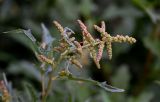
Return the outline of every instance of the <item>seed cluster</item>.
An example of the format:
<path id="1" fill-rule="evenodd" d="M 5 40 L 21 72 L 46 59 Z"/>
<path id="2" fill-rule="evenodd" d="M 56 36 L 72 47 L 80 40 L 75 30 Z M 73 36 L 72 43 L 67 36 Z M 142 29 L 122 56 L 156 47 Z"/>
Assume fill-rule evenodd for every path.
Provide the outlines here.
<path id="1" fill-rule="evenodd" d="M 3 80 L 1 80 L 0 83 L 0 94 L 2 94 L 1 97 L 2 97 L 2 101 L 5 102 L 9 102 L 10 98 L 10 96 L 6 86 Z"/>
<path id="2" fill-rule="evenodd" d="M 113 35 L 113 37 L 105 31 L 105 24 L 103 20 L 101 23 L 101 27 L 100 27 L 96 25 L 94 25 L 94 27 L 97 31 L 101 33 L 102 41 L 106 43 L 107 52 L 109 59 L 112 59 L 112 43 L 115 42 L 122 43 L 123 42 L 127 42 L 131 44 L 135 43 L 136 41 L 136 39 L 132 37 L 126 36 L 118 35 L 114 37 Z"/>
<path id="3" fill-rule="evenodd" d="M 101 39 L 94 39 L 83 22 L 81 20 L 77 20 L 77 21 L 80 26 L 82 32 L 83 40 L 83 44 L 79 43 L 81 42 L 76 41 L 74 37 L 71 37 L 72 34 L 75 34 L 70 28 L 66 27 L 64 28 L 61 24 L 56 21 L 53 22 L 56 27 L 61 34 L 61 38 L 59 41 L 59 45 L 53 48 L 53 51 L 55 51 L 61 54 L 65 58 L 69 60 L 70 62 L 71 63 L 75 65 L 79 68 L 82 68 L 82 66 L 79 60 L 83 54 L 83 50 L 86 49 L 87 49 L 90 54 L 91 57 L 95 63 L 98 68 L 100 68 L 100 64 L 99 63 L 102 57 L 104 48 L 106 47 L 107 53 L 109 59 L 112 59 L 112 43 L 116 42 L 119 43 L 123 43 L 127 42 L 130 44 L 132 44 L 136 42 L 136 39 L 132 37 L 119 35 L 113 36 L 112 36 L 107 32 L 106 31 L 105 23 L 103 20 L 101 23 L 101 27 L 94 25 L 95 30 L 97 30 L 101 35 Z M 42 55 L 40 55 L 39 58 L 44 61 L 51 64 L 56 63 L 56 62 Z M 98 51 L 97 49 L 98 47 Z"/>

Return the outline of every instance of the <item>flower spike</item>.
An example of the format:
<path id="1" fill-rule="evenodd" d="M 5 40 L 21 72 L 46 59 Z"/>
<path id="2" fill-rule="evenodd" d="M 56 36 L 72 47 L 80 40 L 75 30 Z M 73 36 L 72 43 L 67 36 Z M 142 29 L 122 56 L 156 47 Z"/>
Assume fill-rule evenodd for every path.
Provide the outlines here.
<path id="1" fill-rule="evenodd" d="M 88 31 L 87 28 L 81 20 L 77 20 L 81 28 L 83 34 L 87 41 L 90 42 L 94 43 L 95 41 L 91 35 Z"/>
<path id="2" fill-rule="evenodd" d="M 107 50 L 107 52 L 109 59 L 112 59 L 112 42 L 119 42 L 117 43 L 127 42 L 131 44 L 135 43 L 136 41 L 136 39 L 132 37 L 126 36 L 118 35 L 114 37 L 110 36 L 110 34 L 107 34 L 109 33 L 105 31 L 105 24 L 103 20 L 101 23 L 101 27 L 100 27 L 96 25 L 94 25 L 94 27 L 97 31 L 101 33 L 102 41 L 105 42 Z"/>
<path id="3" fill-rule="evenodd" d="M 136 39 L 132 37 L 119 35 L 113 36 L 112 36 L 107 32 L 106 31 L 106 26 L 104 21 L 101 22 L 101 26 L 94 25 L 94 27 L 101 35 L 101 39 L 94 39 L 90 33 L 87 29 L 86 25 L 80 20 L 77 20 L 80 27 L 82 31 L 83 39 L 83 45 L 80 44 L 80 42 L 76 41 L 74 37 L 70 37 L 71 34 L 75 34 L 74 33 L 70 28 L 66 27 L 64 28 L 56 21 L 53 22 L 59 31 L 60 31 L 62 38 L 60 41 L 60 45 L 56 47 L 52 48 L 54 49 L 54 51 L 62 53 L 61 55 L 65 55 L 65 58 L 71 59 L 71 63 L 76 65 L 77 67 L 82 68 L 82 66 L 78 60 L 79 57 L 83 54 L 83 49 L 87 49 L 89 51 L 90 55 L 90 56 L 93 60 L 97 67 L 98 68 L 100 68 L 100 64 L 99 63 L 102 57 L 103 53 L 104 46 L 105 47 L 106 47 L 108 58 L 109 59 L 111 60 L 112 58 L 112 43 L 116 42 L 119 43 L 123 43 L 128 42 L 126 43 L 132 44 L 136 42 Z M 48 59 L 42 56 L 38 56 L 42 59 L 48 62 L 48 63 L 52 63 L 51 60 Z M 76 55 L 81 55 L 79 56 Z M 98 51 L 97 49 L 98 47 Z"/>
<path id="4" fill-rule="evenodd" d="M 64 30 L 60 23 L 56 22 L 58 21 L 53 21 L 54 24 L 57 28 L 62 35 L 64 31 Z"/>

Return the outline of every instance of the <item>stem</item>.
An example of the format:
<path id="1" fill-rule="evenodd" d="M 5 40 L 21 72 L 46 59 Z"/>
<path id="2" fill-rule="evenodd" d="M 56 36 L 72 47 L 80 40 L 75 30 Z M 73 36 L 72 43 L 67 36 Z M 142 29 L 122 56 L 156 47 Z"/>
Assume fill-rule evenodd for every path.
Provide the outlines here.
<path id="1" fill-rule="evenodd" d="M 42 99 L 42 102 L 46 102 L 46 99 L 48 95 L 50 88 L 51 90 L 52 82 L 52 76 L 53 70 L 49 76 L 49 79 L 48 84 L 46 90 Z"/>
<path id="2" fill-rule="evenodd" d="M 44 85 L 44 81 L 42 81 L 42 102 L 46 102 L 46 99 L 48 95 L 50 90 L 51 90 L 52 83 L 52 79 L 54 71 L 55 70 L 56 70 L 59 64 L 64 57 L 64 56 L 68 54 L 69 51 L 67 50 L 66 52 L 62 53 L 58 60 L 56 64 L 53 65 L 53 69 L 49 76 L 49 78 L 46 90 L 45 89 Z M 101 42 L 96 42 L 93 44 L 89 44 L 82 46 L 82 50 L 83 49 L 92 45 L 93 46 L 94 46 L 100 43 Z M 44 76 L 43 75 L 42 80 L 44 80 Z"/>
<path id="3" fill-rule="evenodd" d="M 41 82 L 42 86 L 42 102 L 46 102 L 44 101 L 45 99 L 45 77 L 43 71 L 41 74 L 41 80 L 42 84 Z"/>
<path id="4" fill-rule="evenodd" d="M 97 41 L 99 42 L 95 42 L 93 45 L 91 44 L 89 44 L 82 46 L 82 50 L 83 49 L 87 47 L 92 46 L 90 45 L 94 46 L 99 44 L 101 42 Z"/>
<path id="5" fill-rule="evenodd" d="M 44 70 L 46 66 L 45 67 L 45 63 L 42 63 L 41 68 L 42 69 L 41 72 L 41 82 L 42 94 L 42 100 L 44 100 L 45 92 L 45 74 Z M 41 101 L 44 102 L 46 101 Z"/>
<path id="6" fill-rule="evenodd" d="M 50 90 L 51 90 L 52 83 L 52 79 L 54 71 L 55 70 L 56 70 L 59 64 L 63 58 L 64 55 L 61 55 L 58 60 L 56 64 L 54 65 L 53 66 L 51 73 L 50 73 L 48 82 L 46 90 L 43 91 L 45 91 L 42 99 L 42 102 L 46 102 L 46 99 L 48 95 Z"/>

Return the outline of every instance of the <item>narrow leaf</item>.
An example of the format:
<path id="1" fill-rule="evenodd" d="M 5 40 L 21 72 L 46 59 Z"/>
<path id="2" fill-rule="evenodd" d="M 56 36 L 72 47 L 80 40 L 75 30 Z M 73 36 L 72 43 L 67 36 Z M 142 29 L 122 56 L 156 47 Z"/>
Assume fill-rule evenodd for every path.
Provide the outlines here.
<path id="1" fill-rule="evenodd" d="M 37 102 L 37 96 L 35 91 L 32 85 L 28 83 L 24 83 L 26 84 L 24 85 L 26 90 L 29 94 L 30 99 L 31 97 L 32 102 Z"/>
<path id="2" fill-rule="evenodd" d="M 16 30 L 6 31 L 8 32 L 4 32 L 2 33 L 6 33 L 11 37 L 23 44 L 27 47 L 31 49 L 35 52 L 39 53 L 38 43 L 36 41 L 35 37 L 31 34 L 31 30 L 17 29 Z M 30 39 L 26 39 L 26 35 L 27 37 Z"/>
<path id="3" fill-rule="evenodd" d="M 103 88 L 108 91 L 113 92 L 124 92 L 124 89 L 120 89 L 107 84 L 106 82 L 101 82 L 103 83 L 99 83 L 98 87 L 99 86 Z"/>
<path id="4" fill-rule="evenodd" d="M 42 42 L 48 45 L 49 44 L 53 42 L 55 40 L 51 35 L 49 31 L 46 26 L 42 23 L 41 25 L 42 29 L 43 34 L 42 32 L 43 36 L 42 34 Z"/>
<path id="5" fill-rule="evenodd" d="M 117 88 L 107 84 L 106 82 L 100 82 L 90 79 L 86 79 L 78 77 L 73 76 L 72 74 L 68 73 L 68 74 L 63 75 L 65 76 L 59 76 L 60 79 L 67 78 L 68 80 L 72 80 L 79 81 L 88 82 L 98 86 L 106 90 L 106 91 L 113 92 L 124 92 L 124 90 L 122 89 Z"/>
<path id="6" fill-rule="evenodd" d="M 31 34 L 31 30 L 29 29 L 27 30 L 23 30 L 24 33 L 27 37 L 28 35 L 28 39 L 29 37 L 31 41 L 35 43 L 36 41 L 35 37 Z"/>

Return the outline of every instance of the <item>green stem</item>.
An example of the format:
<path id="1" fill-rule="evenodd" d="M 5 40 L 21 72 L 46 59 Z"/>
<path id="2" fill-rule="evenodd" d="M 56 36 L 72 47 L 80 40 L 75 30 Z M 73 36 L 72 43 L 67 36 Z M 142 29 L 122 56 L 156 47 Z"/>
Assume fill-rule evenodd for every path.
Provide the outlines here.
<path id="1" fill-rule="evenodd" d="M 42 84 L 41 82 L 42 86 L 42 100 L 44 100 L 45 96 L 44 98 L 45 94 L 45 79 L 44 74 L 45 73 L 41 72 L 41 80 Z M 41 101 L 44 102 L 46 101 Z"/>
<path id="2" fill-rule="evenodd" d="M 50 90 L 51 90 L 52 83 L 52 79 L 54 71 L 55 70 L 56 70 L 59 64 L 64 57 L 64 56 L 68 54 L 69 51 L 67 51 L 62 54 L 61 55 L 58 60 L 56 64 L 54 64 L 52 72 L 50 73 L 48 82 L 46 90 L 43 91 L 46 91 L 42 94 L 44 94 L 42 98 L 42 102 L 46 102 L 46 99 L 48 95 Z M 91 45 L 92 44 L 88 44 L 81 47 L 84 48 L 91 46 Z M 95 42 L 92 46 L 94 46 L 100 43 L 101 42 Z M 75 80 L 74 77 L 73 80 Z M 43 85 L 43 83 L 41 84 Z M 44 87 L 45 86 L 43 86 L 43 87 Z"/>
<path id="3" fill-rule="evenodd" d="M 42 102 L 46 102 L 46 99 L 48 95 L 50 90 L 51 90 L 52 83 L 52 79 L 54 71 L 55 70 L 56 70 L 59 64 L 63 58 L 64 55 L 61 55 L 58 60 L 56 64 L 54 65 L 53 66 L 51 73 L 50 73 L 48 82 L 47 87 L 44 93 L 44 95 L 42 101 Z"/>
<path id="4" fill-rule="evenodd" d="M 52 84 L 52 78 L 53 70 L 49 76 L 49 78 L 48 85 L 44 94 L 44 96 L 42 100 L 42 102 L 46 102 L 46 99 L 51 88 Z"/>

